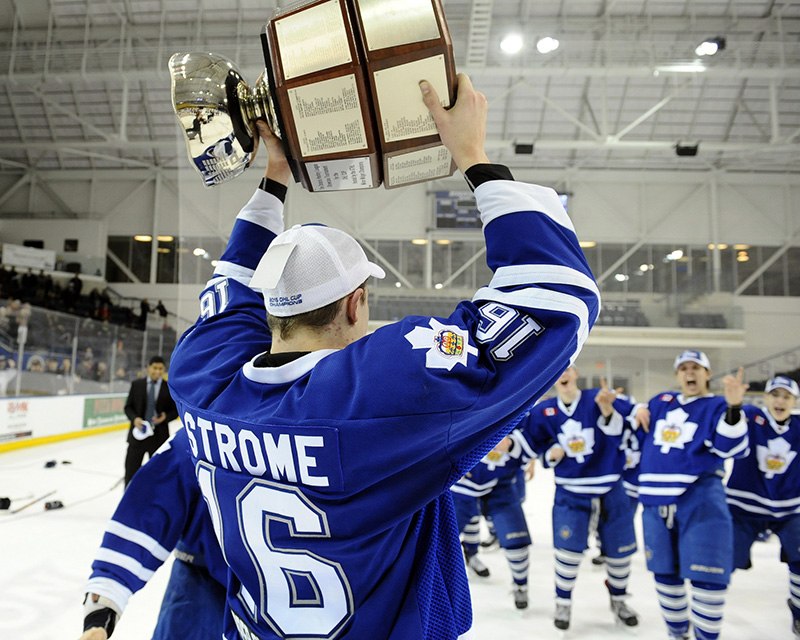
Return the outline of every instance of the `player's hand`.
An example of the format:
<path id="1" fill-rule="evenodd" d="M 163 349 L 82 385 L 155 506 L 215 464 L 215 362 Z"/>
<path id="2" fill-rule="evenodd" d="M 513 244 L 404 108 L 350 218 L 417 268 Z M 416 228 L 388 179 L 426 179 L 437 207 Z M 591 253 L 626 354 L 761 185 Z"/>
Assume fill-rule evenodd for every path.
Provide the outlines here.
<path id="1" fill-rule="evenodd" d="M 744 374 L 744 368 L 740 366 L 736 376 L 730 375 L 725 376 L 722 380 L 724 388 L 724 395 L 728 405 L 740 405 L 743 403 L 744 395 L 750 385 L 743 382 Z"/>
<path id="2" fill-rule="evenodd" d="M 106 630 L 100 627 L 95 627 L 86 631 L 80 636 L 79 640 L 107 640 L 108 636 Z"/>
<path id="3" fill-rule="evenodd" d="M 291 176 L 291 170 L 288 163 L 281 140 L 271 132 L 265 122 L 259 120 L 251 123 L 251 128 L 254 140 L 254 149 L 251 158 L 251 164 L 255 157 L 262 140 L 267 152 L 267 168 L 264 176 L 288 187 Z"/>
<path id="4" fill-rule="evenodd" d="M 535 474 L 535 459 L 532 459 L 529 463 L 525 469 L 524 477 L 527 482 L 533 479 Z"/>
<path id="5" fill-rule="evenodd" d="M 646 432 L 644 433 L 649 433 L 650 416 L 650 412 L 648 407 L 644 406 L 640 406 L 635 412 L 634 417 L 636 424 L 637 428 L 641 428 Z"/>
<path id="6" fill-rule="evenodd" d="M 623 389 L 622 388 L 610 389 L 607 386 L 606 380 L 603 376 L 601 379 L 601 388 L 595 397 L 595 401 L 599 406 L 604 417 L 608 418 L 612 415 L 614 410 L 613 406 L 613 402 L 616 398 L 617 394 L 622 393 Z"/>
<path id="7" fill-rule="evenodd" d="M 565 457 L 565 451 L 561 446 L 555 445 L 549 449 L 547 456 L 548 461 L 552 463 L 556 463 L 561 461 Z"/>
<path id="8" fill-rule="evenodd" d="M 486 123 L 488 104 L 485 97 L 482 93 L 475 91 L 469 78 L 460 72 L 457 77 L 457 98 L 453 107 L 447 110 L 442 107 L 440 99 L 432 85 L 424 79 L 419 83 L 423 101 L 433 117 L 443 144 L 448 148 L 462 173 L 475 164 L 490 163 L 485 151 Z"/>
<path id="9" fill-rule="evenodd" d="M 133 424 L 135 428 L 142 429 L 142 424 L 143 420 L 141 417 L 137 417 L 133 419 Z"/>
<path id="10" fill-rule="evenodd" d="M 493 452 L 498 453 L 506 453 L 510 451 L 513 446 L 513 441 L 510 437 L 506 436 L 492 449 Z"/>

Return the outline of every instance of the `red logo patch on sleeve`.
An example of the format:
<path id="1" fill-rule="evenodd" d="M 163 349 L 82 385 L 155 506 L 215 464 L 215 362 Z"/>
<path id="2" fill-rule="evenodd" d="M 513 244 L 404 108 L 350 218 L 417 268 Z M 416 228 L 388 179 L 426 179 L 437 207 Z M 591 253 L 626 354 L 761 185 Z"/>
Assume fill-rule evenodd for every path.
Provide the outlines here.
<path id="1" fill-rule="evenodd" d="M 545 416 L 550 417 L 555 416 L 558 412 L 556 408 L 554 407 L 546 407 L 543 412 Z"/>

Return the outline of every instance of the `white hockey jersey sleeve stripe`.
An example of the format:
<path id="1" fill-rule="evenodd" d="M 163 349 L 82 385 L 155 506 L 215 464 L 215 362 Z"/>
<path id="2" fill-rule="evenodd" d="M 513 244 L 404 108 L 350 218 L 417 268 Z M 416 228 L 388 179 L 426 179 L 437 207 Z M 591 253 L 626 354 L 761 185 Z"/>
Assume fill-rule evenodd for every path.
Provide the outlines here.
<path id="1" fill-rule="evenodd" d="M 212 286 L 219 276 L 225 276 L 236 280 L 248 286 L 252 277 L 254 270 L 229 261 L 219 260 L 214 272 L 216 277 L 207 283 L 206 287 Z"/>
<path id="2" fill-rule="evenodd" d="M 136 544 L 145 549 L 162 563 L 169 557 L 170 552 L 162 546 L 152 537 L 136 529 L 132 528 L 111 519 L 106 529 L 107 532 Z"/>
<path id="3" fill-rule="evenodd" d="M 515 307 L 522 307 L 534 310 L 539 309 L 569 313 L 576 315 L 580 322 L 579 328 L 576 335 L 578 348 L 570 357 L 570 363 L 574 362 L 589 334 L 590 329 L 589 320 L 589 310 L 586 304 L 578 298 L 564 293 L 539 289 L 532 287 L 515 291 L 505 292 L 487 287 L 484 287 L 477 291 L 473 298 L 473 302 L 486 301 L 500 302 Z"/>
<path id="4" fill-rule="evenodd" d="M 640 483 L 649 482 L 657 482 L 661 483 L 670 482 L 674 482 L 690 484 L 697 480 L 698 476 L 687 474 L 671 474 L 649 473 L 643 473 L 645 474 L 640 474 L 638 479 Z"/>
<path id="5" fill-rule="evenodd" d="M 584 288 L 593 292 L 600 299 L 600 293 L 595 281 L 584 273 L 563 265 L 513 265 L 498 268 L 488 286 L 496 289 L 530 284 L 532 282 L 541 283 L 570 285 Z"/>
<path id="6" fill-rule="evenodd" d="M 578 485 L 595 485 L 605 483 L 612 483 L 618 481 L 620 477 L 620 474 L 606 474 L 608 475 L 590 477 L 578 478 L 555 477 L 555 483 L 561 485 L 565 484 Z"/>
<path id="7" fill-rule="evenodd" d="M 154 574 L 153 570 L 146 569 L 141 563 L 134 559 L 121 553 L 109 550 L 110 549 L 100 548 L 95 556 L 95 561 L 103 562 L 115 565 L 128 571 L 144 582 L 149 581 Z"/>
<path id="8" fill-rule="evenodd" d="M 268 229 L 277 235 L 284 230 L 284 223 L 282 214 L 283 204 L 278 198 L 262 189 L 257 189 L 246 205 L 242 208 L 237 216 L 237 219 L 244 220 Z"/>
<path id="9" fill-rule="evenodd" d="M 105 577 L 97 577 L 88 579 L 85 589 L 85 593 L 93 593 L 108 598 L 118 606 L 120 611 L 124 611 L 129 599 L 133 592 L 120 583 Z"/>
<path id="10" fill-rule="evenodd" d="M 484 227 L 493 220 L 501 216 L 526 210 L 538 211 L 546 215 L 559 225 L 574 232 L 574 228 L 556 192 L 552 188 L 518 182 L 499 180 L 494 180 L 482 184 L 475 189 L 475 195 L 481 218 Z"/>

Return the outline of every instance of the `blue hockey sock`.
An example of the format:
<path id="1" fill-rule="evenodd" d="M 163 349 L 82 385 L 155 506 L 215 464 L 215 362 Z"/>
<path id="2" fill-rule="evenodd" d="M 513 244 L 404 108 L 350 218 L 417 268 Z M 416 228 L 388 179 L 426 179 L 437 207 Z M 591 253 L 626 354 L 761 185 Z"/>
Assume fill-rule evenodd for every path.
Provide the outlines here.
<path id="1" fill-rule="evenodd" d="M 473 516 L 470 520 L 464 527 L 462 531 L 462 544 L 467 556 L 471 556 L 477 554 L 480 538 L 480 516 Z"/>
<path id="2" fill-rule="evenodd" d="M 724 603 L 727 586 L 720 584 L 692 581 L 692 593 L 691 618 L 695 631 L 695 637 L 699 640 L 717 640 L 721 632 Z"/>
<path id="3" fill-rule="evenodd" d="M 505 555 L 511 571 L 513 580 L 516 585 L 526 585 L 528 581 L 529 553 L 529 546 L 509 549 L 504 549 Z"/>
<path id="4" fill-rule="evenodd" d="M 555 574 L 556 594 L 558 598 L 570 599 L 571 595 L 577 576 L 580 563 L 583 556 L 583 552 L 576 552 L 555 548 Z"/>
<path id="5" fill-rule="evenodd" d="M 625 595 L 630 578 L 631 556 L 622 558 L 612 558 L 606 557 L 607 581 L 607 585 L 609 592 L 612 596 Z"/>
<path id="6" fill-rule="evenodd" d="M 688 600 L 684 580 L 675 574 L 655 574 L 656 588 L 663 617 L 671 635 L 679 637 L 688 633 L 689 623 Z"/>
<path id="7" fill-rule="evenodd" d="M 791 562 L 789 565 L 789 573 L 790 607 L 792 611 L 793 619 L 797 620 L 800 619 L 800 562 Z"/>

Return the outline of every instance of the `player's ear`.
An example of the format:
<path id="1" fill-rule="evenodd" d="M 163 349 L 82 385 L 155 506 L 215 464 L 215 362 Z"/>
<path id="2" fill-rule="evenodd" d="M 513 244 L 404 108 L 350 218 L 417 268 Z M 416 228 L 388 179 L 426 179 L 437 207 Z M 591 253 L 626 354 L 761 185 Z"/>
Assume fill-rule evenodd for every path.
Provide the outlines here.
<path id="1" fill-rule="evenodd" d="M 365 294 L 365 290 L 363 288 L 359 287 L 345 298 L 345 304 L 347 319 L 350 324 L 355 324 L 357 321 L 360 313 L 364 313 L 365 311 L 360 304 L 360 302 Z"/>

